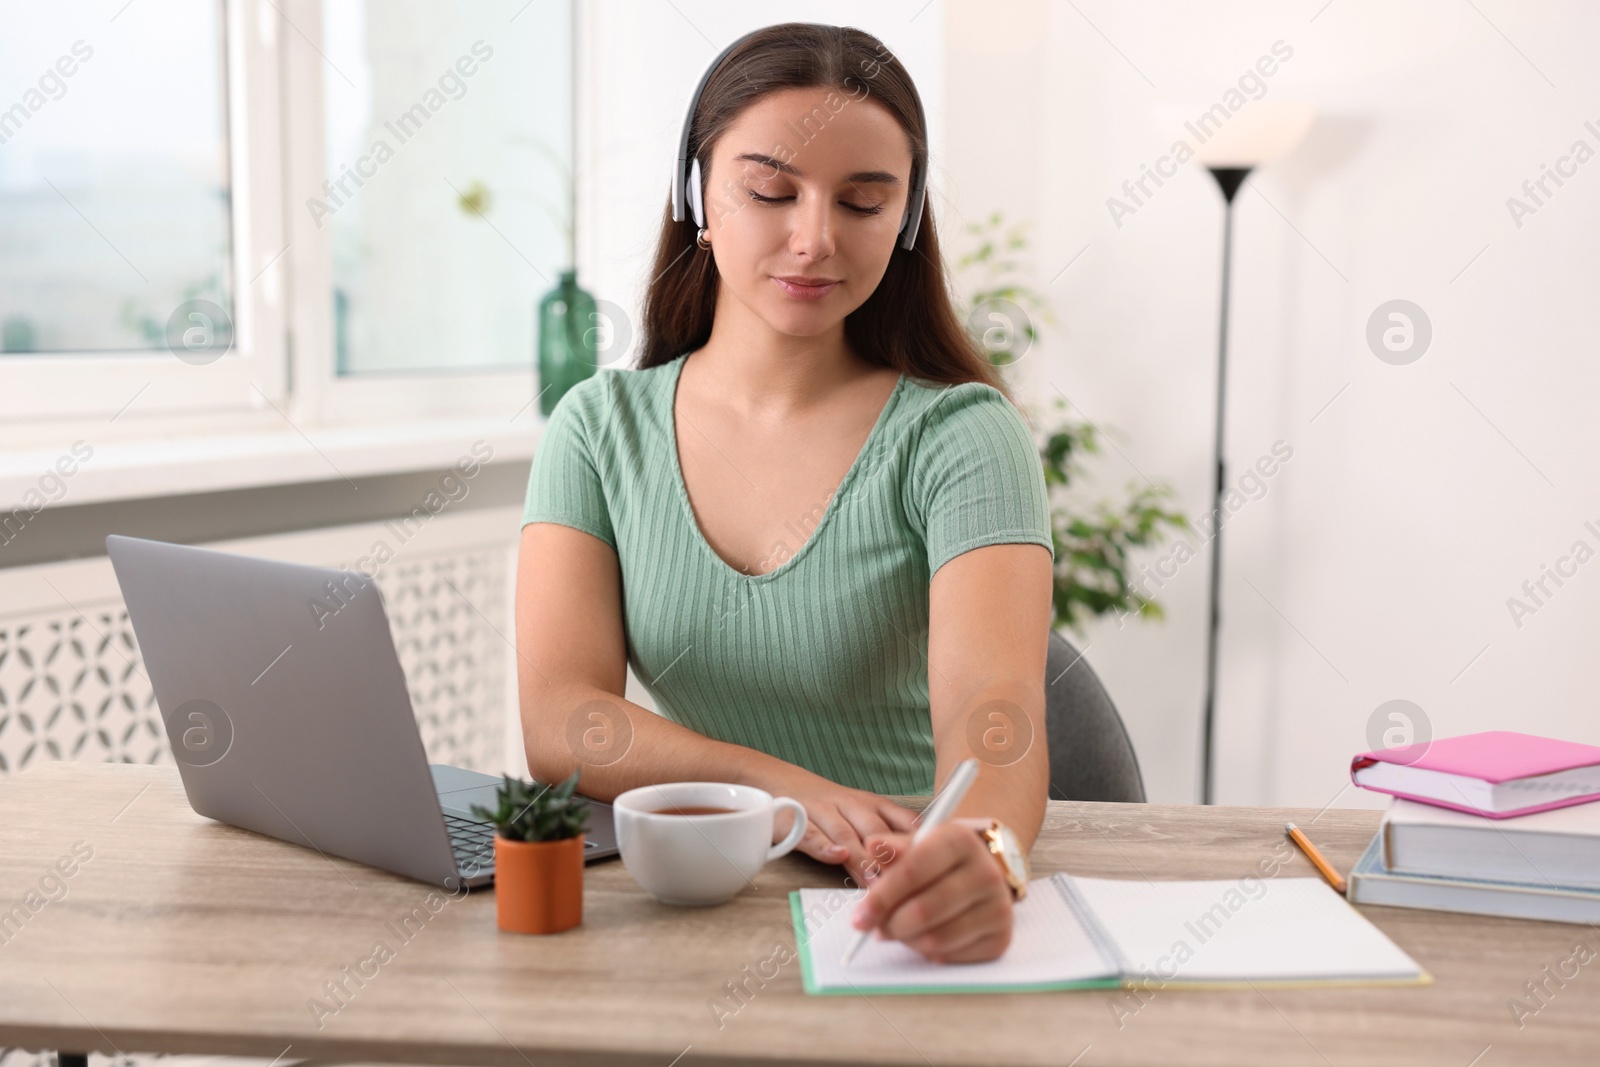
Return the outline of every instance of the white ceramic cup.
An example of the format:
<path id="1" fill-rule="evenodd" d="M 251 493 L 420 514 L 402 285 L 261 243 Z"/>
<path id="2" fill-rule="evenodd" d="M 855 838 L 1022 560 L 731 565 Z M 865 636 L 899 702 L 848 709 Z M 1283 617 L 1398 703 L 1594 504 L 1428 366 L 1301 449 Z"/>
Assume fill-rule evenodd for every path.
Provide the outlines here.
<path id="1" fill-rule="evenodd" d="M 642 786 L 619 794 L 612 803 L 619 852 L 625 868 L 654 897 L 667 904 L 698 906 L 724 903 L 749 884 L 767 861 L 790 853 L 808 829 L 804 805 L 789 797 L 776 797 L 756 787 L 712 782 L 677 782 Z M 771 844 L 776 811 L 785 807 L 794 812 L 794 825 L 782 842 Z M 716 807 L 734 810 L 716 814 L 661 814 L 662 808 Z"/>

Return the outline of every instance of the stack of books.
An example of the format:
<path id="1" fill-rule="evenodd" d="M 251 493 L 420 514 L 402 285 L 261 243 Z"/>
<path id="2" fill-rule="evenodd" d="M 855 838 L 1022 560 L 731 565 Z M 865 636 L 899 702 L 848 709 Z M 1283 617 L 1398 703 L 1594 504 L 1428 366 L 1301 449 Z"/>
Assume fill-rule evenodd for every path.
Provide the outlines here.
<path id="1" fill-rule="evenodd" d="M 1351 771 L 1355 785 L 1393 795 L 1381 827 L 1350 874 L 1348 897 L 1352 902 L 1576 923 L 1600 922 L 1600 747 L 1505 731 L 1493 731 L 1361 754 L 1353 759 Z"/>

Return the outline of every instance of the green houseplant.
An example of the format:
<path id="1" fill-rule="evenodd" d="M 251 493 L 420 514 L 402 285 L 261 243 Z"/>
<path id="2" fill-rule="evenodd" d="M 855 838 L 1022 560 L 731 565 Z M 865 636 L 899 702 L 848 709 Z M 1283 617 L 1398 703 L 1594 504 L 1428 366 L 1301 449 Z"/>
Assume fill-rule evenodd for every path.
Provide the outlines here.
<path id="1" fill-rule="evenodd" d="M 1052 538 L 1056 553 L 1052 627 L 1069 626 L 1080 632 L 1085 619 L 1108 614 L 1163 618 L 1162 608 L 1130 579 L 1130 557 L 1137 549 L 1161 543 L 1169 529 L 1180 530 L 1188 523 L 1184 514 L 1166 506 L 1173 493 L 1168 484 L 1129 485 L 1125 499 L 1084 506 L 1071 500 L 1068 490 L 1084 472 L 1082 457 L 1099 453 L 1101 433 L 1092 422 L 1060 419 L 1044 430 L 1039 449 L 1046 486 L 1051 498 Z M 1038 322 L 1056 322 L 1046 299 L 1026 284 L 1020 258 L 1027 246 L 1024 224 L 1005 225 L 998 211 L 965 229 L 971 247 L 955 261 L 956 275 L 972 280 L 964 317 L 970 335 L 1001 374 L 1039 339 Z M 1037 433 L 1044 418 L 1027 404 Z M 1059 411 L 1068 401 L 1058 396 L 1052 406 Z"/>
<path id="2" fill-rule="evenodd" d="M 558 786 L 543 785 L 506 776 L 496 792 L 496 808 L 472 805 L 473 814 L 492 823 L 497 830 L 494 837 L 497 924 L 503 930 L 532 934 L 555 933 L 578 925 L 582 919 L 584 859 L 584 838 L 588 809 L 582 798 L 575 794 L 580 773 L 576 770 Z"/>

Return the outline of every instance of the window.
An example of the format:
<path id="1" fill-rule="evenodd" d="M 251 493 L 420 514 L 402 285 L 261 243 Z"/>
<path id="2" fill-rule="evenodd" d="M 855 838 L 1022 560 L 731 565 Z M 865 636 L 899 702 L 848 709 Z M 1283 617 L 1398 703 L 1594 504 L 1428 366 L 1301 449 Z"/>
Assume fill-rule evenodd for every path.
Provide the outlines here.
<path id="1" fill-rule="evenodd" d="M 567 175 L 570 139 L 568 39 L 561 5 L 541 4 L 510 21 L 516 9 L 484 8 L 481 17 L 463 5 L 384 2 L 380 11 L 368 0 L 322 0 L 324 185 L 291 208 L 326 235 L 330 247 L 333 363 L 341 374 L 477 368 L 530 368 L 533 358 L 535 305 L 567 265 Z"/>
<path id="2" fill-rule="evenodd" d="M 488 411 L 533 396 L 534 308 L 571 259 L 572 7 L 563 3 L 340 0 L 167 0 L 162 4 L 7 5 L 0 16 L 0 276 L 0 421 L 165 417 L 235 427 Z"/>
<path id="3" fill-rule="evenodd" d="M 223 42 L 219 8 L 204 1 L 192 3 L 159 34 L 141 34 L 137 54 L 73 25 L 58 12 L 48 12 L 0 38 L 0 69 L 30 76 L 0 119 L 0 285 L 0 351 L 7 353 L 133 352 L 165 349 L 167 320 L 182 304 L 204 301 L 220 311 L 223 338 L 231 331 L 233 290 Z"/>
<path id="4" fill-rule="evenodd" d="M 274 135 L 276 75 L 271 59 L 271 27 L 263 21 L 248 33 L 241 24 L 244 4 L 207 0 L 174 0 L 166 4 L 103 8 L 91 17 L 75 5 L 9 5 L 0 21 L 0 185 L 0 421 L 168 413 L 264 406 L 283 397 L 286 372 L 279 278 L 261 269 L 282 246 L 279 186 L 267 161 L 279 155 Z"/>

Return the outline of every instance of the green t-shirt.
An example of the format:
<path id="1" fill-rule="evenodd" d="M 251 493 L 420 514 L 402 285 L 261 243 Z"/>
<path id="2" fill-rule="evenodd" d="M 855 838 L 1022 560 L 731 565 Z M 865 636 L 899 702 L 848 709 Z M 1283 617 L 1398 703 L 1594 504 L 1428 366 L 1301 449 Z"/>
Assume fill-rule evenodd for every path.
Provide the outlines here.
<path id="1" fill-rule="evenodd" d="M 997 390 L 977 382 L 951 386 L 901 375 L 861 451 L 833 495 L 791 526 L 770 555 L 785 561 L 769 573 L 749 576 L 725 563 L 704 539 L 692 511 L 678 459 L 672 406 L 684 357 L 650 369 L 602 371 L 568 391 L 549 417 L 533 460 L 523 522 L 554 522 L 582 530 L 612 545 L 619 557 L 629 664 L 667 718 L 707 736 L 770 753 L 842 784 L 882 794 L 929 795 L 935 770 L 927 670 L 930 579 L 940 566 L 960 553 L 995 543 L 1035 543 L 1053 550 L 1046 486 L 1035 443 L 1020 413 Z"/>

